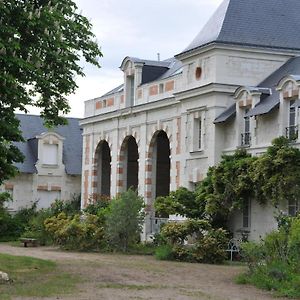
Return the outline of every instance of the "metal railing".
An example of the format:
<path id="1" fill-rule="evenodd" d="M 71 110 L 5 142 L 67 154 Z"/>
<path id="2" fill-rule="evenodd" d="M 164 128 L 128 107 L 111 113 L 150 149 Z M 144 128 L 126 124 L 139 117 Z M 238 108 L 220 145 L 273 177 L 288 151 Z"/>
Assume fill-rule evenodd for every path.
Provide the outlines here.
<path id="1" fill-rule="evenodd" d="M 249 132 L 244 132 L 246 133 L 242 133 L 241 136 L 241 146 L 250 146 L 251 144 L 251 133 Z"/>
<path id="2" fill-rule="evenodd" d="M 291 141 L 296 141 L 298 138 L 298 126 L 296 125 L 294 126 L 292 126 L 286 127 L 286 137 Z"/>

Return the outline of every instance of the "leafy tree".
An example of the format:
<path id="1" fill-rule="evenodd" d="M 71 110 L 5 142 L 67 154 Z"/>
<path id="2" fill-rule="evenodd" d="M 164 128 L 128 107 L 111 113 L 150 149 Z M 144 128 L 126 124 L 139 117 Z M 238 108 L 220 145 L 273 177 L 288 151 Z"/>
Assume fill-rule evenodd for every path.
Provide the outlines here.
<path id="1" fill-rule="evenodd" d="M 63 124 L 67 121 L 59 115 L 69 112 L 69 107 L 66 96 L 74 92 L 77 86 L 74 79 L 77 75 L 81 76 L 85 75 L 78 63 L 82 57 L 88 62 L 99 67 L 98 58 L 102 55 L 91 31 L 91 24 L 86 18 L 78 13 L 76 4 L 71 0 L 0 0 L 0 104 L 0 182 L 16 174 L 16 168 L 12 167 L 14 162 L 22 162 L 23 156 L 13 142 L 22 142 L 22 135 L 19 129 L 19 122 L 15 116 L 16 109 L 27 112 L 27 105 L 35 106 L 42 109 L 41 115 L 45 118 L 46 125 L 50 126 Z"/>
<path id="2" fill-rule="evenodd" d="M 191 191 L 181 186 L 178 190 L 171 192 L 168 196 L 156 198 L 154 205 L 157 214 L 162 217 L 167 217 L 172 214 L 177 214 L 191 218 L 203 218 L 205 213 L 205 206 L 200 203 L 196 201 L 196 194 L 192 191 Z"/>
<path id="3" fill-rule="evenodd" d="M 290 145 L 289 140 L 284 137 L 280 137 L 272 141 L 272 145 L 268 148 L 266 153 L 261 156 L 253 163 L 253 167 L 250 175 L 255 187 L 255 198 L 261 203 L 265 203 L 269 200 L 275 206 L 281 203 L 286 203 L 292 199 L 298 201 L 300 193 L 300 150 Z"/>
<path id="4" fill-rule="evenodd" d="M 109 243 L 113 248 L 126 252 L 130 246 L 133 246 L 139 240 L 142 229 L 142 225 L 144 221 L 144 214 L 143 212 L 144 202 L 142 197 L 138 196 L 136 192 L 130 189 L 129 190 L 116 197 L 112 199 L 109 210 L 106 217 L 106 230 Z"/>
<path id="5" fill-rule="evenodd" d="M 236 151 L 233 155 L 224 155 L 220 163 L 215 166 L 210 168 L 205 179 L 198 187 L 196 191 L 197 199 L 197 203 L 205 203 L 205 211 L 212 220 L 214 226 L 220 227 L 224 226 L 227 222 L 229 214 L 235 209 L 242 208 L 248 199 L 253 198 L 253 184 L 249 173 L 253 162 L 258 158 L 249 156 L 245 150 L 241 149 Z"/>
<path id="6" fill-rule="evenodd" d="M 185 188 L 180 188 L 176 191 L 172 192 L 167 197 L 158 197 L 155 201 L 155 208 L 157 213 L 162 216 L 167 216 L 171 214 L 176 214 L 183 215 L 189 218 L 200 219 L 210 219 L 213 226 L 217 228 L 226 226 L 229 215 L 235 208 L 242 208 L 248 199 L 252 198 L 254 194 L 253 187 L 253 182 L 250 174 L 250 170 L 257 157 L 251 157 L 245 150 L 241 149 L 236 151 L 233 155 L 224 155 L 219 164 L 209 169 L 207 176 L 197 187 L 195 192 L 191 192 Z"/>

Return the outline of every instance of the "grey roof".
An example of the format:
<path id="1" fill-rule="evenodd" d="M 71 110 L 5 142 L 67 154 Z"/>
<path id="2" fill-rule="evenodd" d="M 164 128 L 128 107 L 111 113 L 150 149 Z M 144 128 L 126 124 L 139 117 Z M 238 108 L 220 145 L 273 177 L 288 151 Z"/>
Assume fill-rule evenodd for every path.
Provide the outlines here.
<path id="1" fill-rule="evenodd" d="M 103 97 L 107 96 L 123 91 L 124 89 L 124 84 L 122 84 L 118 86 L 117 87 L 111 90 L 105 94 L 100 97 Z"/>
<path id="2" fill-rule="evenodd" d="M 169 69 L 160 77 L 159 76 L 158 80 L 166 79 L 173 76 L 178 74 L 182 72 L 182 62 L 174 58 L 170 58 L 172 59 L 169 59 L 170 63 Z"/>
<path id="3" fill-rule="evenodd" d="M 250 110 L 246 116 L 252 116 L 264 114 L 269 113 L 273 109 L 279 106 L 280 99 L 279 97 L 279 93 L 276 88 L 280 80 L 284 77 L 289 75 L 296 74 L 300 74 L 300 57 L 296 57 L 288 60 L 283 66 L 278 69 L 268 77 L 261 83 L 260 83 L 258 87 L 267 87 L 271 89 L 271 94 L 267 96 L 262 94 L 261 100 L 254 108 Z M 299 76 L 295 75 L 295 79 Z"/>
<path id="4" fill-rule="evenodd" d="M 274 92 L 276 93 L 269 96 L 262 95 L 260 101 L 254 108 L 249 110 L 248 113 L 245 114 L 245 117 L 251 117 L 253 116 L 266 114 L 270 112 L 274 109 L 278 107 L 279 107 L 279 94 L 278 92 Z"/>
<path id="5" fill-rule="evenodd" d="M 129 57 L 129 59 L 135 63 L 140 63 L 149 66 L 165 67 L 169 67 L 171 62 L 168 60 L 161 61 L 155 60 L 150 60 L 142 59 L 134 57 Z"/>
<path id="6" fill-rule="evenodd" d="M 141 84 L 145 84 L 156 80 L 169 70 L 169 68 L 167 67 L 155 66 L 147 65 L 143 65 L 142 70 L 142 79 Z"/>
<path id="7" fill-rule="evenodd" d="M 256 87 L 251 87 L 251 91 L 258 91 L 262 93 L 261 98 L 259 103 L 245 115 L 250 117 L 264 114 L 268 113 L 277 107 L 279 107 L 280 100 L 279 93 L 276 88 L 280 80 L 286 76 L 292 75 L 295 79 L 299 78 L 300 80 L 300 75 L 293 75 L 295 74 L 300 74 L 300 57 L 296 57 L 290 59 L 282 66 L 274 72 Z M 215 119 L 214 123 L 221 123 L 227 120 L 226 116 L 232 116 L 236 109 L 234 104 L 225 110 L 222 114 Z"/>
<path id="8" fill-rule="evenodd" d="M 193 41 L 182 53 L 184 53 L 211 43 L 215 43 L 236 44 L 246 46 L 251 46 L 267 48 L 290 49 L 300 49 L 300 41 L 299 37 L 300 20 L 299 16 L 300 6 L 300 0 L 224 0 L 217 10 Z"/>
<path id="9" fill-rule="evenodd" d="M 182 73 L 182 62 L 173 57 L 162 61 L 158 61 L 148 60 L 131 57 L 126 57 L 123 61 L 128 58 L 136 63 L 143 63 L 142 76 L 142 80 L 141 84 L 145 84 L 154 81 L 159 80 L 163 80 L 178 74 Z M 102 97 L 109 96 L 124 90 L 124 84 L 122 84 L 101 96 Z"/>
<path id="10" fill-rule="evenodd" d="M 215 119 L 214 123 L 217 124 L 222 123 L 228 121 L 228 120 L 236 115 L 236 104 L 233 104 L 229 107 Z"/>
<path id="11" fill-rule="evenodd" d="M 270 88 L 261 87 L 259 86 L 255 87 L 251 86 L 246 86 L 243 88 L 245 88 L 251 92 L 252 93 L 259 93 L 267 95 L 270 95 L 272 92 Z"/>
<path id="12" fill-rule="evenodd" d="M 16 164 L 16 166 L 20 172 L 27 173 L 37 173 L 35 166 L 37 159 L 37 140 L 35 137 L 49 130 L 43 126 L 43 120 L 40 116 L 21 114 L 16 114 L 20 122 L 20 128 L 23 134 L 25 141 L 24 143 L 19 142 L 15 144 L 25 156 L 25 162 Z M 51 130 L 65 138 L 63 145 L 63 162 L 65 166 L 66 173 L 70 175 L 80 175 L 82 171 L 81 169 L 82 153 L 82 132 L 79 126 L 79 119 L 75 118 L 67 118 L 69 124 L 65 126 L 59 126 Z"/>
<path id="13" fill-rule="evenodd" d="M 300 99 L 296 99 L 298 100 L 295 100 L 294 104 L 290 107 L 299 108 L 300 106 Z"/>

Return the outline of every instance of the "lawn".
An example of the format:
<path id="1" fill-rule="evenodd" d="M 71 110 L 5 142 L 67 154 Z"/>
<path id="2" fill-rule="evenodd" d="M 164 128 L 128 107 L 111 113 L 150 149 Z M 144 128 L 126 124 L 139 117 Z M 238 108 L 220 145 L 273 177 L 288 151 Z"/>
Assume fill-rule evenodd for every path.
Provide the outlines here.
<path id="1" fill-rule="evenodd" d="M 69 293 L 73 290 L 76 284 L 79 280 L 79 276 L 72 275 L 61 271 L 56 263 L 52 261 L 39 259 L 30 257 L 14 256 L 7 254 L 0 254 L 0 270 L 9 274 L 12 282 L 8 284 L 0 284 L 0 299 L 6 299 L 4 300 L 12 299 L 17 296 L 22 297 L 43 297 L 52 296 L 60 294 Z"/>

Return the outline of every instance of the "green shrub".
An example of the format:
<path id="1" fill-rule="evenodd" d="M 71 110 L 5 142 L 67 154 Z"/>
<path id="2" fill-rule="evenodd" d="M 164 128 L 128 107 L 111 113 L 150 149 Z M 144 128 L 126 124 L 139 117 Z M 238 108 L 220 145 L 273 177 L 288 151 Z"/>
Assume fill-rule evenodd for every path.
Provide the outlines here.
<path id="1" fill-rule="evenodd" d="M 53 216 L 45 220 L 45 227 L 50 236 L 55 243 L 64 249 L 73 250 L 97 250 L 104 247 L 104 234 L 103 221 L 98 217 L 94 215 L 86 214 L 83 220 L 81 220 L 79 215 L 76 215 L 68 217 L 65 213 L 61 213 L 57 216 Z"/>
<path id="2" fill-rule="evenodd" d="M 156 259 L 161 260 L 174 260 L 173 250 L 171 245 L 165 244 L 167 245 L 162 245 L 156 248 L 155 253 L 155 255 Z"/>
<path id="3" fill-rule="evenodd" d="M 110 197 L 101 195 L 96 195 L 96 200 L 92 203 L 87 206 L 83 211 L 85 212 L 83 213 L 87 213 L 91 214 L 96 215 L 102 214 L 103 210 L 105 210 L 109 205 L 111 201 Z"/>
<path id="4" fill-rule="evenodd" d="M 186 242 L 188 238 L 194 238 L 195 240 L 203 238 L 204 233 L 211 229 L 210 223 L 206 220 L 199 220 L 189 219 L 183 222 L 172 222 L 164 224 L 161 230 L 161 235 L 172 245 L 182 245 Z"/>
<path id="5" fill-rule="evenodd" d="M 81 212 L 81 200 L 80 195 L 73 195 L 72 199 L 68 200 L 64 200 L 56 199 L 54 203 L 51 204 L 50 209 L 50 214 L 54 216 L 56 216 L 61 213 L 63 212 L 67 215 L 69 216 L 73 216 L 76 214 L 80 214 Z"/>
<path id="6" fill-rule="evenodd" d="M 266 254 L 265 253 L 265 248 L 263 244 L 261 243 L 249 242 L 245 242 L 241 244 L 241 254 L 242 256 L 244 261 L 246 261 L 249 268 L 250 272 L 253 272 L 255 268 L 259 266 L 265 258 Z"/>
<path id="7" fill-rule="evenodd" d="M 49 234 L 46 230 L 45 225 L 45 220 L 50 217 L 51 217 L 51 213 L 49 209 L 43 209 L 39 211 L 38 212 L 38 213 L 30 219 L 28 225 L 25 230 L 21 236 L 21 237 L 34 238 L 38 240 L 40 245 L 44 245 L 49 244 L 53 241 L 52 240 Z"/>
<path id="8" fill-rule="evenodd" d="M 124 252 L 128 251 L 130 247 L 134 246 L 140 239 L 140 235 L 142 231 L 142 227 L 144 220 L 144 214 L 143 212 L 144 202 L 142 197 L 138 196 L 136 192 L 130 189 L 117 197 L 112 199 L 106 218 L 106 224 L 105 228 L 108 241 L 111 248 L 116 250 L 120 250 Z"/>
<path id="9" fill-rule="evenodd" d="M 31 207 L 27 208 L 23 208 L 19 210 L 16 214 L 10 214 L 5 206 L 5 202 L 10 201 L 10 196 L 6 193 L 0 193 L 0 241 L 6 241 L 15 240 L 21 236 L 25 230 L 28 225 L 31 218 L 37 214 L 36 207 L 36 202 Z"/>
<path id="10" fill-rule="evenodd" d="M 300 216 L 296 217 L 298 218 L 294 218 L 291 224 L 289 235 L 288 243 L 289 255 L 289 261 L 295 268 L 299 270 L 300 266 Z"/>
<path id="11" fill-rule="evenodd" d="M 161 230 L 160 237 L 161 240 L 165 241 L 165 248 L 171 250 L 172 254 L 164 256 L 181 261 L 195 262 L 214 263 L 221 263 L 226 259 L 227 255 L 226 250 L 228 242 L 228 232 L 222 229 L 214 229 L 207 220 L 196 220 L 190 219 L 183 222 L 171 222 L 164 225 Z M 188 240 L 191 244 L 187 244 Z"/>
<path id="12" fill-rule="evenodd" d="M 7 212 L 3 210 L 0 214 L 0 241 L 12 241 L 17 239 L 22 233 L 24 229 L 23 225 L 17 220 L 13 218 L 14 217 Z"/>
<path id="13" fill-rule="evenodd" d="M 278 220 L 279 226 L 278 230 L 272 232 L 265 237 L 264 241 L 257 243 L 246 243 L 242 245 L 243 255 L 248 264 L 250 272 L 243 277 L 238 281 L 245 281 L 263 289 L 272 290 L 276 291 L 276 295 L 291 297 L 300 297 L 300 265 L 299 261 L 300 255 L 299 251 L 300 243 L 300 216 L 293 218 L 282 215 Z"/>
<path id="14" fill-rule="evenodd" d="M 192 256 L 194 261 L 204 263 L 221 263 L 227 258 L 227 254 L 226 250 L 228 243 L 228 234 L 226 230 L 219 228 L 221 229 L 212 229 L 207 232 L 202 238 L 198 240 L 191 250 L 192 250 Z"/>

